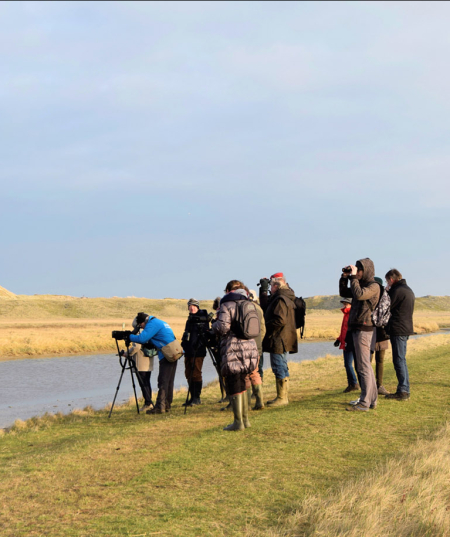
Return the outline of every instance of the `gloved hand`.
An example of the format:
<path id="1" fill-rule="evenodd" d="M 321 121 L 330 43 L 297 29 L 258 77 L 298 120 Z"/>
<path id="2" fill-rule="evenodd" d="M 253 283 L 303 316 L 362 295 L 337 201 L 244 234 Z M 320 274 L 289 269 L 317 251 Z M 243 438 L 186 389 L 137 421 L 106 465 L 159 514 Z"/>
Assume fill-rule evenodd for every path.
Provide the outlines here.
<path id="1" fill-rule="evenodd" d="M 334 343 L 334 347 L 339 347 L 340 343 L 340 341 L 341 340 L 337 339 L 336 340 Z"/>
<path id="2" fill-rule="evenodd" d="M 267 292 L 269 287 L 269 282 L 271 281 L 267 278 L 261 278 L 259 284 L 261 286 L 261 290 L 264 292 Z"/>

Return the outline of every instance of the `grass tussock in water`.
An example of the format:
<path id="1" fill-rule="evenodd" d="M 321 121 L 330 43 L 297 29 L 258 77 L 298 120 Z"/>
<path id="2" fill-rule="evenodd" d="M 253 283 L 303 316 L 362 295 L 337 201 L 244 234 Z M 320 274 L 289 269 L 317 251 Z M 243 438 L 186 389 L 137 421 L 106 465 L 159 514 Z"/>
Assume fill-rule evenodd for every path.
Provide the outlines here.
<path id="1" fill-rule="evenodd" d="M 137 415 L 134 400 L 114 409 L 111 419 L 107 418 L 109 407 L 97 412 L 87 409 L 54 418 L 45 417 L 28 420 L 0 438 L 0 523 L 3 537 L 38 535 L 62 536 L 199 535 L 225 536 L 260 535 L 345 535 L 345 518 L 358 527 L 357 535 L 382 536 L 415 518 L 410 535 L 442 536 L 449 529 L 442 484 L 434 474 L 443 465 L 447 466 L 441 478 L 448 481 L 448 451 L 440 455 L 446 433 L 443 428 L 448 420 L 450 336 L 440 335 L 409 342 L 408 353 L 412 398 L 405 402 L 380 400 L 376 411 L 365 413 L 345 412 L 346 404 L 352 397 L 342 393 L 346 383 L 342 357 L 329 357 L 290 366 L 290 402 L 289 406 L 250 413 L 251 428 L 232 434 L 221 429 L 233 419 L 230 412 L 220 412 L 218 383 L 213 383 L 202 392 L 203 405 L 183 411 L 184 394 L 176 394 L 172 413 L 160 416 Z M 391 362 L 385 365 L 385 387 L 395 390 L 396 380 Z M 266 400 L 275 396 L 273 374 L 266 372 L 264 390 Z M 361 485 L 368 483 L 374 490 L 361 498 Z M 431 495 L 431 486 L 437 490 L 436 499 Z M 375 522 L 382 522 L 378 534 Z"/>

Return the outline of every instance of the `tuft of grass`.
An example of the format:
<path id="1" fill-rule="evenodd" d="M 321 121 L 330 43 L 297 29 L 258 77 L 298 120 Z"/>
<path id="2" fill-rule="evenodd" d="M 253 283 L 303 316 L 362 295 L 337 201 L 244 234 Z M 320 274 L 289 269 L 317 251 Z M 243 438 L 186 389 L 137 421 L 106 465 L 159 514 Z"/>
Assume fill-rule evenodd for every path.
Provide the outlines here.
<path id="1" fill-rule="evenodd" d="M 393 457 L 383 464 L 375 463 L 375 468 L 346 483 L 331 494 L 325 496 L 311 495 L 301 501 L 292 514 L 282 520 L 278 528 L 273 528 L 268 531 L 247 531 L 247 536 L 284 537 L 300 536 L 308 537 L 327 535 L 338 537 L 376 537 L 445 536 L 450 534 L 450 502 L 448 485 L 450 481 L 450 422 L 446 422 L 443 427 L 429 437 L 420 439 L 408 449 L 408 453 Z"/>

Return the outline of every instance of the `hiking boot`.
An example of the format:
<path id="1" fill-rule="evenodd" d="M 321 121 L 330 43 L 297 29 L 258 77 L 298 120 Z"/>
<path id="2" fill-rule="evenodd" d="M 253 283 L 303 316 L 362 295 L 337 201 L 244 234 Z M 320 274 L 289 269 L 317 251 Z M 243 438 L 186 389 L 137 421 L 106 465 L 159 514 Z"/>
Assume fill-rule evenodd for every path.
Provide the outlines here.
<path id="1" fill-rule="evenodd" d="M 354 384 L 356 385 L 348 385 L 346 389 L 342 392 L 344 393 L 348 393 L 353 391 L 357 391 L 360 390 L 359 384 Z"/>
<path id="2" fill-rule="evenodd" d="M 158 407 L 154 407 L 151 409 L 146 411 L 146 414 L 150 415 L 161 414 L 164 412 Z"/>
<path id="3" fill-rule="evenodd" d="M 397 392 L 389 394 L 385 396 L 386 399 L 403 400 L 407 400 L 410 398 L 410 394 L 409 393 L 400 391 L 401 392 Z"/>
<path id="4" fill-rule="evenodd" d="M 233 410 L 234 418 L 234 422 L 223 429 L 225 431 L 233 431 L 244 430 L 245 426 L 243 420 L 243 400 L 245 395 L 245 404 L 247 404 L 247 397 L 245 391 L 243 394 L 239 394 L 235 395 L 230 398 L 230 402 Z M 248 408 L 247 410 L 247 416 L 248 414 Z"/>
<path id="5" fill-rule="evenodd" d="M 285 377 L 284 379 L 276 379 L 277 397 L 273 400 L 267 402 L 267 405 L 270 405 L 271 407 L 287 405 L 289 403 L 288 399 L 288 395 L 289 377 Z"/>
<path id="6" fill-rule="evenodd" d="M 360 398 L 359 397 L 358 399 L 351 401 L 347 404 L 351 405 L 355 405 L 359 404 L 360 400 Z"/>
<path id="7" fill-rule="evenodd" d="M 256 400 L 255 405 L 252 410 L 260 410 L 264 409 L 263 394 L 262 388 L 262 384 L 258 384 L 260 385 L 255 385 L 251 388 L 253 388 L 253 395 L 255 395 Z"/>
<path id="8" fill-rule="evenodd" d="M 365 411 L 365 412 L 369 411 L 369 408 L 365 407 L 358 403 L 352 406 L 347 407 L 346 410 L 349 411 Z"/>
<path id="9" fill-rule="evenodd" d="M 140 409 L 140 413 L 146 412 L 148 410 L 154 407 L 153 401 L 148 404 L 144 404 Z"/>
<path id="10" fill-rule="evenodd" d="M 385 386 L 382 386 L 378 387 L 378 395 L 383 395 L 385 396 L 390 395 L 390 392 L 387 391 L 384 387 Z"/>

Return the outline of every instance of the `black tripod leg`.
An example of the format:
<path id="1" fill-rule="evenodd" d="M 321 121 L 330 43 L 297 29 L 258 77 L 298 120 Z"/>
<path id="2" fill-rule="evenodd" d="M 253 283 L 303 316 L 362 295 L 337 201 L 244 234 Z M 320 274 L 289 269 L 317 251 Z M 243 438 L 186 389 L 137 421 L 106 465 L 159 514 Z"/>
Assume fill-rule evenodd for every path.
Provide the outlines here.
<path id="1" fill-rule="evenodd" d="M 129 357 L 130 365 L 130 371 L 132 383 L 134 394 L 136 405 L 138 415 L 139 413 L 140 415 L 140 410 L 139 408 L 138 401 L 135 384 L 134 380 L 133 369 L 133 368 L 137 368 L 136 367 L 133 360 L 133 363 L 131 363 L 133 358 Z M 135 371 L 136 374 L 138 374 L 137 369 Z"/>
<path id="2" fill-rule="evenodd" d="M 189 396 L 191 388 L 192 382 L 193 373 L 195 364 L 195 356 L 191 364 L 191 368 L 190 377 L 188 381 L 188 390 L 186 399 L 185 403 L 185 407 L 184 414 L 186 414 L 187 410 Z"/>
<path id="3" fill-rule="evenodd" d="M 115 401 L 117 397 L 120 386 L 124 372 L 126 368 L 126 360 L 122 366 L 122 371 L 119 380 L 116 390 L 115 394 L 110 411 L 108 417 L 109 418 L 110 418 L 114 407 Z M 116 344 L 119 356 L 120 356 L 120 352 L 117 340 L 116 339 Z"/>

